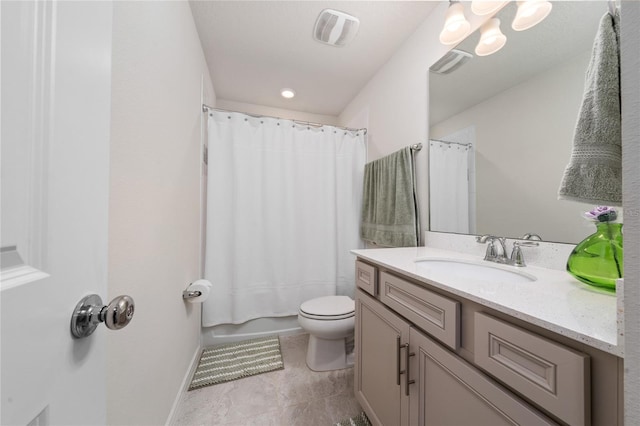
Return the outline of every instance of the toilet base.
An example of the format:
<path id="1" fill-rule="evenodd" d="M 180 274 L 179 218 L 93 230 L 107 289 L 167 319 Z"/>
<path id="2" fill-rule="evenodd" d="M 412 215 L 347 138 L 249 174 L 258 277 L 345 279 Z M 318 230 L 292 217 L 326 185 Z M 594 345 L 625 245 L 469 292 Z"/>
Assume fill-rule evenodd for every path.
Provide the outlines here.
<path id="1" fill-rule="evenodd" d="M 308 344 L 306 362 L 308 367 L 314 371 L 326 371 L 344 369 L 353 366 L 353 356 L 348 356 L 346 352 L 346 338 L 334 339 L 329 340 L 310 335 Z"/>

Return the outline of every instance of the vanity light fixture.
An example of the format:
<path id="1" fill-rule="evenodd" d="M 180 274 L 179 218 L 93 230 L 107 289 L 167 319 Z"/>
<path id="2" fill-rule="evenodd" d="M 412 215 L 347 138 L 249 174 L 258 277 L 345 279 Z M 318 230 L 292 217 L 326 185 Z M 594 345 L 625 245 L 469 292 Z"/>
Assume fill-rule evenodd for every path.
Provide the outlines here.
<path id="1" fill-rule="evenodd" d="M 281 96 L 286 99 L 290 99 L 294 97 L 295 96 L 295 92 L 293 89 L 287 88 L 285 88 L 281 90 Z"/>
<path id="2" fill-rule="evenodd" d="M 471 26 L 464 14 L 464 6 L 460 3 L 456 1 L 452 1 L 446 13 L 444 27 L 440 34 L 439 38 L 440 42 L 446 45 L 451 45 L 456 44 L 463 40 L 470 32 Z"/>
<path id="3" fill-rule="evenodd" d="M 481 27 L 481 37 L 479 42 L 475 49 L 476 55 L 483 56 L 491 55 L 501 49 L 506 44 L 506 36 L 500 31 L 500 20 L 497 18 L 492 18 Z"/>
<path id="4" fill-rule="evenodd" d="M 512 25 L 513 30 L 518 31 L 526 30 L 538 24 L 548 16 L 552 8 L 552 3 L 544 0 L 528 0 L 524 1 L 518 1 L 517 4 L 518 8 L 514 19 Z"/>
<path id="5" fill-rule="evenodd" d="M 509 1 L 497 1 L 473 0 L 471 4 L 471 9 L 474 14 L 480 16 L 489 15 L 494 13 L 498 11 L 502 6 Z"/>

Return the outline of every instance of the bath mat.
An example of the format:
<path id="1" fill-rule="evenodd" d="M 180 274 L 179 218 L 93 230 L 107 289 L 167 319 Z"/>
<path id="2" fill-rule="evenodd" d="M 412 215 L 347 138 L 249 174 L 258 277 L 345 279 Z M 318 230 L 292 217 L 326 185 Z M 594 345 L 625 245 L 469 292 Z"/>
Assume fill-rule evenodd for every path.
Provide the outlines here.
<path id="1" fill-rule="evenodd" d="M 359 414 L 348 419 L 346 419 L 340 422 L 335 424 L 334 426 L 371 426 L 371 424 L 364 412 Z"/>
<path id="2" fill-rule="evenodd" d="M 276 335 L 262 338 L 218 345 L 204 349 L 188 390 L 190 390 L 234 380 L 284 368 L 279 339 Z"/>

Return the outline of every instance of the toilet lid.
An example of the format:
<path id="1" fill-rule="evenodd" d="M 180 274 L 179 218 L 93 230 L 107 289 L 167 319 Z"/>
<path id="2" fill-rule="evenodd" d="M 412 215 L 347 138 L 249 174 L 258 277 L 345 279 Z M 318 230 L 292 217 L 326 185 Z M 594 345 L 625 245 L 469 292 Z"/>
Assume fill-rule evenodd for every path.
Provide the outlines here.
<path id="1" fill-rule="evenodd" d="M 340 317 L 352 315 L 355 310 L 355 302 L 347 296 L 326 296 L 312 299 L 301 304 L 300 311 L 303 313 L 315 316 L 321 316 Z"/>

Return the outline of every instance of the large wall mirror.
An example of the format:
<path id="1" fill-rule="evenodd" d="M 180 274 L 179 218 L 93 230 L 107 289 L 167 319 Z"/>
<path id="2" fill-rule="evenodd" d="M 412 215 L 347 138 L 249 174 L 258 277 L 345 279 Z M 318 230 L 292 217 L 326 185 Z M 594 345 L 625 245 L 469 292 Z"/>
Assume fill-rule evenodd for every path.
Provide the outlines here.
<path id="1" fill-rule="evenodd" d="M 575 1 L 571 2 L 553 2 L 553 9 L 546 19 L 531 29 L 518 32 L 510 29 L 516 10 L 516 2 L 510 2 L 498 14 L 507 42 L 501 50 L 489 56 L 476 56 L 474 51 L 479 39 L 479 33 L 472 34 L 455 49 L 470 53 L 474 56 L 450 73 L 429 72 L 430 118 L 429 130 L 430 146 L 430 207 L 430 229 L 434 231 L 497 235 L 518 238 L 527 233 L 539 234 L 544 241 L 576 243 L 592 232 L 592 225 L 582 218 L 582 213 L 591 209 L 592 205 L 557 200 L 557 193 L 563 173 L 570 157 L 574 129 L 582 99 L 585 76 L 600 18 L 609 11 L 606 2 Z M 458 220 L 453 212 L 437 212 L 438 198 L 458 196 L 465 190 L 468 204 L 468 217 Z M 459 176 L 468 176 L 461 192 L 447 175 L 456 169 Z M 457 159 L 445 159 L 452 152 Z"/>

